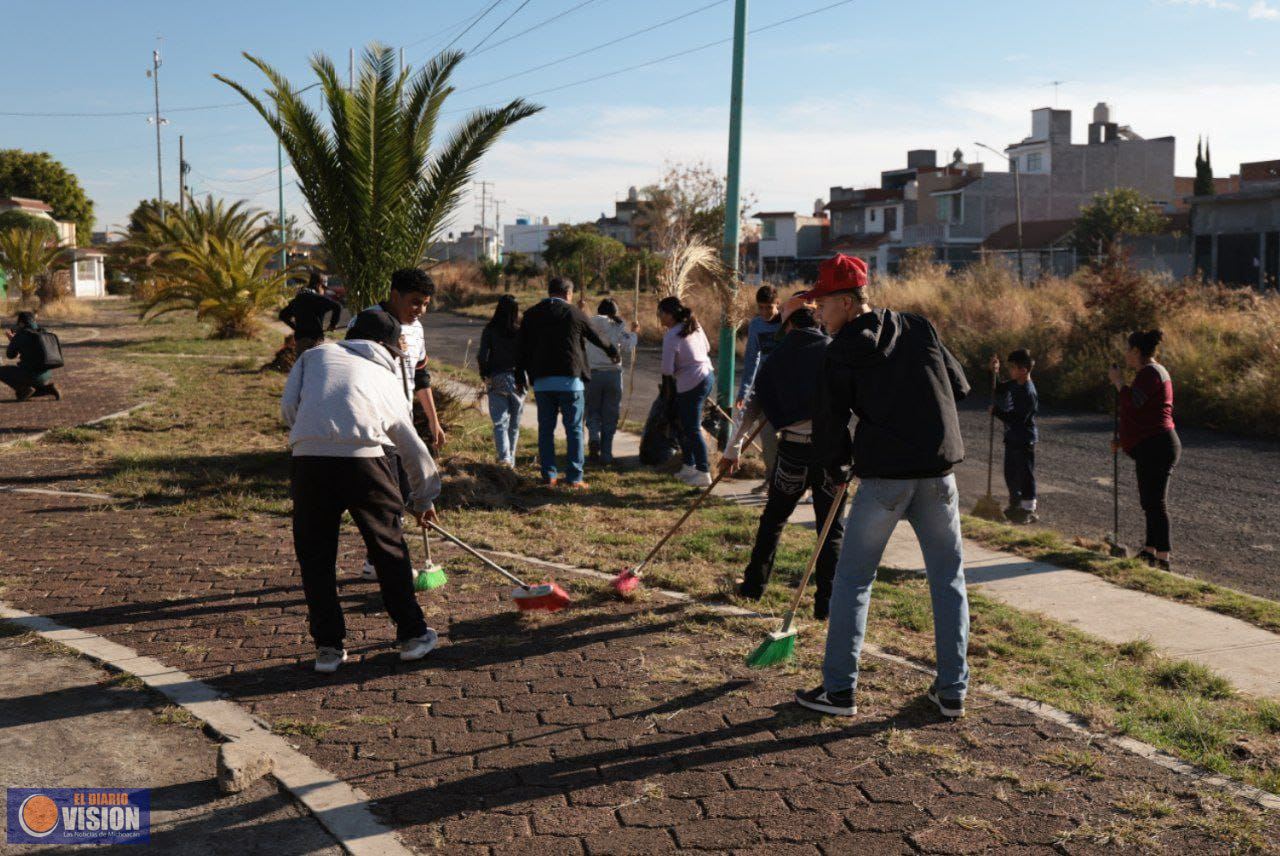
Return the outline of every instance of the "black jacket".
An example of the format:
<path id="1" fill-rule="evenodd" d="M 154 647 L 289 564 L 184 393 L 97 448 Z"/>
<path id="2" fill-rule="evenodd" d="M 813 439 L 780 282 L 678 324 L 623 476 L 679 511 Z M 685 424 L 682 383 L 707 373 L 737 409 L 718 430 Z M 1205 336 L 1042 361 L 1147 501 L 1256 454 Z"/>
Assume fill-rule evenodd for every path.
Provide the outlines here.
<path id="1" fill-rule="evenodd" d="M 900 479 L 937 477 L 946 474 L 965 458 L 956 405 L 971 389 L 958 362 L 942 344 L 932 323 L 918 315 L 878 309 L 850 321 L 838 332 L 827 349 L 814 427 L 819 459 L 832 477 L 845 482 L 851 473 L 860 477 Z M 851 417 L 857 415 L 856 429 L 850 430 Z"/>
<path id="2" fill-rule="evenodd" d="M 1030 380 L 1024 385 L 1011 380 L 1006 380 L 998 385 L 995 396 L 994 415 L 1005 424 L 1004 439 L 1007 444 L 1014 445 L 1035 444 L 1038 440 L 1038 431 L 1035 418 L 1038 411 L 1038 396 L 1034 382 Z"/>
<path id="3" fill-rule="evenodd" d="M 757 373 L 753 392 L 770 424 L 779 429 L 813 417 L 815 402 L 829 338 L 818 328 L 797 328 L 788 332 L 761 363 Z"/>
<path id="4" fill-rule="evenodd" d="M 280 320 L 295 331 L 297 335 L 306 338 L 320 338 L 326 330 L 333 330 L 337 324 L 340 317 L 342 307 L 339 303 L 310 289 L 302 289 L 279 313 Z M 329 323 L 325 323 L 326 316 L 330 316 Z"/>
<path id="5" fill-rule="evenodd" d="M 486 325 L 482 331 L 477 359 L 480 376 L 484 380 L 506 371 L 514 374 L 517 385 L 525 386 L 524 375 L 519 366 L 519 329 L 514 335 L 508 335 L 505 331 L 497 330 L 491 325 Z"/>
<path id="6" fill-rule="evenodd" d="M 521 324 L 519 339 L 519 364 L 531 383 L 543 377 L 576 377 L 585 382 L 591 378 L 583 342 L 590 342 L 605 351 L 613 359 L 619 359 L 618 349 L 597 334 L 582 311 L 563 300 L 548 297 L 526 311 Z"/>

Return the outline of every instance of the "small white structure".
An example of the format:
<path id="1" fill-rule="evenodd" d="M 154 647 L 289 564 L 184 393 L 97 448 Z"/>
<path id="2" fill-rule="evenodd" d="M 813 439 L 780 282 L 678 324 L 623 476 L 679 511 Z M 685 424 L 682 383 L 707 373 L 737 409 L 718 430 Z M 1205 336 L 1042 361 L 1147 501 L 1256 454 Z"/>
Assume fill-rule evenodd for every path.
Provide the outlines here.
<path id="1" fill-rule="evenodd" d="M 94 298 L 106 296 L 105 253 L 96 249 L 72 249 L 70 266 L 71 280 L 71 296 L 79 298 Z"/>
<path id="2" fill-rule="evenodd" d="M 560 227 L 551 224 L 546 216 L 532 223 L 529 218 L 518 218 L 515 224 L 503 225 L 504 237 L 504 253 L 520 253 L 528 257 L 535 264 L 542 265 L 542 255 L 548 240 Z"/>

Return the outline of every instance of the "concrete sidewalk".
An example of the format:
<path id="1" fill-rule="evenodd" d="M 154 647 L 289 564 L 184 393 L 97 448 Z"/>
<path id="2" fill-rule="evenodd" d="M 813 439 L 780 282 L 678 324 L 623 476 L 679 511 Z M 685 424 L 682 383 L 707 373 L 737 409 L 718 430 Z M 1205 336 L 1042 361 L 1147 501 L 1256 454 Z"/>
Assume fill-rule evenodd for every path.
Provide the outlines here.
<path id="1" fill-rule="evenodd" d="M 1152 595 L 1121 588 L 1093 575 L 1028 560 L 1016 555 L 990 550 L 975 542 L 965 540 L 966 576 L 975 590 L 1018 609 L 1038 613 L 1113 643 L 1147 640 L 1163 655 L 1198 662 L 1230 680 L 1238 689 L 1251 695 L 1280 698 L 1280 637 L 1243 621 Z M 882 559 L 883 566 L 922 573 L 925 566 L 914 534 L 907 523 L 898 525 Z M 764 496 L 749 493 L 755 482 L 724 481 L 713 492 L 720 498 L 746 505 L 763 506 Z M 638 458 L 639 436 L 620 431 L 615 438 L 615 456 L 623 460 Z M 789 522 L 814 528 L 813 505 L 799 505 Z M 522 425 L 536 431 L 536 409 L 531 396 L 522 415 Z"/>

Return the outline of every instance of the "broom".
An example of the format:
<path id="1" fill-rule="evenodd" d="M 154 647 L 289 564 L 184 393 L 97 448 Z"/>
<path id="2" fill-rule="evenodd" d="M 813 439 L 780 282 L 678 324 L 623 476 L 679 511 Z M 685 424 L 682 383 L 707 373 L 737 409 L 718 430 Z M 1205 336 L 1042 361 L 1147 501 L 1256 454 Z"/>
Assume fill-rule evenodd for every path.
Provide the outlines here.
<path id="1" fill-rule="evenodd" d="M 984 519 L 1003 522 L 1005 517 L 999 503 L 992 495 L 992 486 L 994 463 L 994 438 L 995 416 L 992 412 L 989 419 L 988 470 L 986 495 L 979 499 L 973 510 L 973 515 Z M 998 376 L 998 371 L 993 369 L 991 384 L 991 405 L 995 405 Z"/>
<path id="2" fill-rule="evenodd" d="M 1113 447 L 1113 529 L 1105 538 L 1109 551 L 1109 555 L 1114 558 L 1128 558 L 1129 550 L 1119 542 L 1119 490 L 1118 483 L 1119 461 L 1119 450 Z M 1113 415 L 1113 442 L 1119 443 L 1119 390 L 1114 396 Z"/>
<path id="3" fill-rule="evenodd" d="M 567 592 L 553 581 L 533 585 L 527 584 L 433 522 L 428 522 L 428 526 L 518 586 L 510 595 L 519 611 L 539 611 L 556 612 L 566 607 L 572 601 Z"/>
<path id="4" fill-rule="evenodd" d="M 618 422 L 618 429 L 622 428 L 626 422 L 634 396 L 635 388 L 635 370 L 639 341 L 639 330 L 636 330 L 637 338 L 630 355 L 630 364 L 628 372 L 627 391 L 626 403 Z M 640 266 L 638 262 L 635 269 L 635 277 L 633 311 L 633 321 L 639 326 L 640 282 Z"/>
<path id="5" fill-rule="evenodd" d="M 768 633 L 765 639 L 746 659 L 746 664 L 753 668 L 762 668 L 789 660 L 794 656 L 797 639 L 797 631 L 793 624 L 794 618 L 829 533 L 843 501 L 848 485 L 843 483 L 836 493 L 805 572 L 797 588 L 779 631 Z"/>
<path id="6" fill-rule="evenodd" d="M 638 565 L 622 570 L 610 584 L 619 595 L 625 597 L 630 595 L 639 587 L 645 566 L 650 562 L 667 542 L 711 494 L 728 471 L 722 469 L 715 477 L 710 485 L 702 491 L 686 511 L 656 544 Z M 761 421 L 743 444 L 749 445 L 763 427 L 765 422 Z"/>
<path id="7" fill-rule="evenodd" d="M 430 591 L 441 587 L 447 584 L 447 577 L 442 567 L 432 561 L 427 531 L 426 527 L 422 527 L 422 536 L 426 563 L 423 569 L 415 575 L 414 582 L 415 591 Z"/>

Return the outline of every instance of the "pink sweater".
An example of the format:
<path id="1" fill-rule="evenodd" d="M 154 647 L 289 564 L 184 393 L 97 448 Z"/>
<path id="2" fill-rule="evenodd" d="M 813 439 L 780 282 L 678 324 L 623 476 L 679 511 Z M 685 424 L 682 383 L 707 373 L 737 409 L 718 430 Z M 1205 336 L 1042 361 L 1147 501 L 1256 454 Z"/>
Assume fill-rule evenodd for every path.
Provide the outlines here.
<path id="1" fill-rule="evenodd" d="M 705 334 L 700 328 L 688 336 L 681 336 L 682 325 L 677 324 L 669 329 L 664 336 L 662 355 L 662 374 L 675 376 L 677 392 L 682 393 L 694 389 L 712 372 L 712 366 L 709 356 L 709 344 Z"/>

